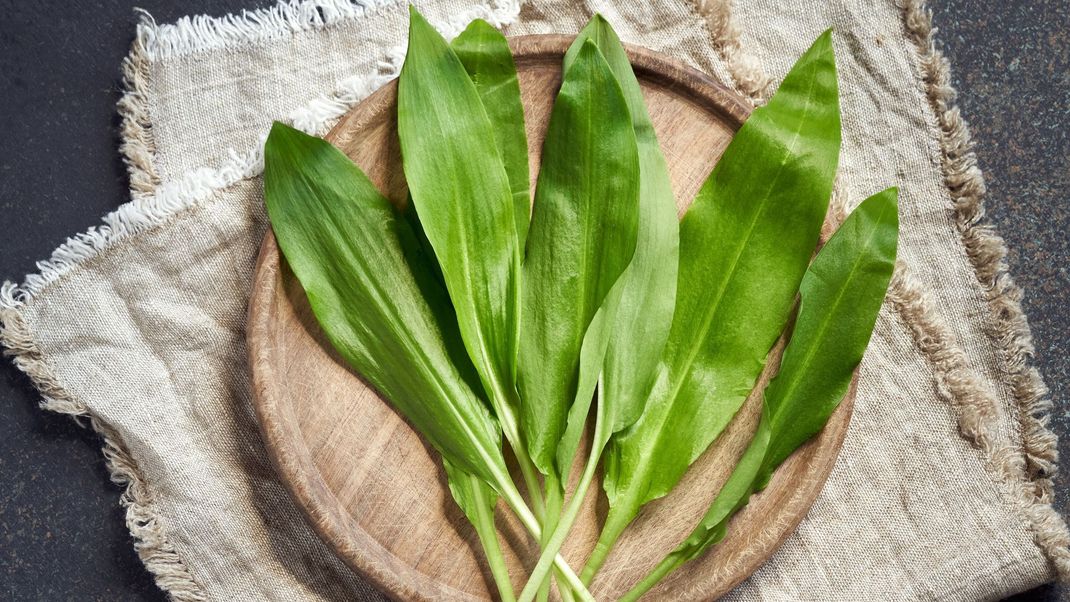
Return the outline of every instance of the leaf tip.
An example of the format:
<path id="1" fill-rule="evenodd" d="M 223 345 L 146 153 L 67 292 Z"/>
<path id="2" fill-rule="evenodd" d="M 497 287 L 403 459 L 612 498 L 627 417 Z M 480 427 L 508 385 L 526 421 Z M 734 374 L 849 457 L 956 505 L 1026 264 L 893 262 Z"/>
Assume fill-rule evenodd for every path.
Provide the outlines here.
<path id="1" fill-rule="evenodd" d="M 428 21 L 416 7 L 415 5 L 410 3 L 408 7 L 409 9 L 409 21 L 410 31 L 409 36 L 411 41 L 413 32 L 414 30 L 425 29 L 432 29 Z"/>
<path id="2" fill-rule="evenodd" d="M 278 144 L 293 144 L 305 141 L 314 137 L 298 129 L 277 120 L 271 126 L 265 145 L 265 153 L 275 149 Z"/>
<path id="3" fill-rule="evenodd" d="M 880 196 L 884 197 L 888 206 L 888 210 L 891 212 L 893 222 L 898 230 L 899 217 L 898 219 L 899 195 L 899 187 L 895 186 L 891 186 L 880 193 Z"/>
<path id="4" fill-rule="evenodd" d="M 898 205 L 899 189 L 897 186 L 891 186 L 873 195 L 862 202 L 869 202 L 873 204 L 881 204 Z"/>
<path id="5" fill-rule="evenodd" d="M 287 135 L 293 128 L 277 120 L 274 120 L 269 131 L 268 139 L 276 138 Z"/>
<path id="6" fill-rule="evenodd" d="M 598 44 L 602 44 L 616 39 L 616 34 L 608 20 L 600 13 L 595 13 L 591 18 L 581 33 L 581 35 L 586 35 L 587 39 L 592 39 Z"/>
<path id="7" fill-rule="evenodd" d="M 265 168 L 268 169 L 273 162 L 273 159 L 282 148 L 283 142 L 292 139 L 292 135 L 295 129 L 277 120 L 273 122 L 264 144 L 264 148 Z"/>
<path id="8" fill-rule="evenodd" d="M 832 37 L 835 29 L 831 26 L 823 31 L 816 39 L 814 43 L 815 47 L 819 46 L 825 48 L 832 49 Z"/>
<path id="9" fill-rule="evenodd" d="M 582 57 L 586 61 L 592 61 L 596 63 L 605 63 L 608 70 L 608 63 L 597 41 L 592 37 L 587 37 L 581 44 L 577 57 L 578 58 Z"/>
<path id="10" fill-rule="evenodd" d="M 476 18 L 471 21 L 467 27 L 473 29 L 492 30 L 496 32 L 499 30 L 496 28 L 487 21 L 481 18 Z"/>
<path id="11" fill-rule="evenodd" d="M 834 63 L 834 47 L 832 39 L 834 30 L 831 26 L 822 32 L 814 41 L 808 51 L 804 55 L 822 59 L 827 56 L 831 56 Z"/>

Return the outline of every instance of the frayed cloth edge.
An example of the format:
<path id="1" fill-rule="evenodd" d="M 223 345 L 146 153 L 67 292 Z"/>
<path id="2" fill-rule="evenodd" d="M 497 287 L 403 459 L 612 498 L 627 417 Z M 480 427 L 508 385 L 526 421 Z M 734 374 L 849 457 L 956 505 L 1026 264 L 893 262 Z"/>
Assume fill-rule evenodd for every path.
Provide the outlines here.
<path id="1" fill-rule="evenodd" d="M 995 397 L 969 364 L 962 348 L 904 262 L 898 262 L 887 297 L 913 335 L 915 344 L 933 367 L 938 395 L 953 408 L 961 435 L 981 451 L 987 471 L 1003 488 L 1033 534 L 1034 541 L 1053 565 L 1059 580 L 1070 580 L 1070 535 L 1065 522 L 1052 506 L 1053 493 L 1052 478 L 1056 470 L 1057 438 L 1047 427 L 1051 405 L 1041 375 L 1030 363 L 1034 351 L 1026 318 L 1020 306 L 1021 291 L 1007 273 L 1005 245 L 992 226 L 983 222 L 984 181 L 973 152 L 969 133 L 954 100 L 955 92 L 950 84 L 949 63 L 935 47 L 930 15 L 922 0 L 899 0 L 906 34 L 915 44 L 927 97 L 939 123 L 943 176 L 954 205 L 957 225 L 973 269 L 986 294 L 993 324 L 989 334 L 999 350 L 1010 378 L 1013 398 L 1021 421 L 1022 447 L 993 444 L 998 407 Z M 759 105 L 769 92 L 770 82 L 758 62 L 744 51 L 732 12 L 732 0 L 695 0 L 695 7 L 716 39 L 713 46 L 722 56 L 737 88 Z"/>
<path id="2" fill-rule="evenodd" d="M 156 62 L 201 53 L 212 50 L 239 47 L 254 43 L 277 39 L 303 31 L 318 29 L 364 16 L 386 5 L 397 4 L 401 0 L 287 0 L 270 7 L 243 11 L 219 17 L 204 15 L 185 16 L 170 24 L 158 24 L 147 11 L 140 10 L 141 19 L 137 27 L 135 44 L 139 46 L 148 62 Z"/>
<path id="3" fill-rule="evenodd" d="M 74 269 L 119 242 L 164 223 L 173 216 L 202 202 L 218 191 L 260 174 L 263 169 L 263 137 L 255 148 L 241 153 L 231 150 L 227 159 L 219 166 L 194 169 L 175 180 L 161 184 L 152 167 L 153 148 L 145 130 L 152 127 L 142 121 L 143 91 L 133 87 L 119 104 L 124 138 L 120 147 L 131 173 L 132 200 L 102 218 L 102 223 L 72 237 L 56 248 L 48 259 L 37 262 L 37 272 L 28 274 L 21 285 L 6 283 L 0 293 L 0 308 L 17 308 L 29 302 Z M 379 62 L 375 73 L 346 78 L 333 93 L 319 97 L 293 112 L 283 120 L 309 134 L 321 135 L 350 107 L 398 75 L 405 48 L 399 46 L 392 49 Z M 136 78 L 141 78 L 136 48 L 128 58 L 129 72 Z"/>
<path id="4" fill-rule="evenodd" d="M 87 406 L 70 396 L 62 386 L 32 336 L 23 318 L 15 308 L 0 308 L 0 341 L 5 349 L 4 355 L 11 356 L 14 365 L 31 378 L 42 396 L 40 408 L 70 416 L 84 426 L 86 421 L 103 439 L 103 452 L 111 480 L 123 488 L 119 503 L 125 508 L 125 522 L 133 537 L 135 550 L 146 567 L 154 576 L 156 583 L 177 602 L 203 602 L 209 599 L 169 540 L 162 520 L 155 507 L 153 496 L 142 478 L 132 457 L 116 431 L 93 415 Z"/>
<path id="5" fill-rule="evenodd" d="M 151 138 L 151 125 L 147 109 L 148 44 L 140 33 L 122 69 L 128 89 L 119 103 L 123 140 L 120 147 L 131 174 L 132 200 L 103 218 L 102 223 L 72 237 L 56 249 L 49 258 L 36 263 L 37 272 L 26 276 L 20 286 L 5 286 L 0 297 L 0 307 L 17 307 L 31 300 L 74 268 L 94 257 L 117 242 L 161 224 L 174 215 L 203 201 L 218 191 L 263 172 L 263 137 L 255 148 L 241 153 L 231 150 L 228 158 L 219 167 L 204 167 L 189 171 L 175 180 L 161 184 L 153 166 L 155 150 Z M 321 135 L 352 106 L 398 75 L 404 56 L 404 46 L 399 45 L 388 50 L 379 62 L 374 73 L 344 78 L 333 93 L 316 98 L 282 120 L 311 135 Z M 519 15 L 520 5 L 516 0 L 496 0 L 490 4 L 473 6 L 434 24 L 448 38 L 456 36 L 472 19 L 482 18 L 499 27 L 509 24 Z M 213 20 L 210 29 L 232 21 L 225 18 Z M 289 10 L 297 10 L 295 1 L 277 5 Z M 319 0 L 303 0 L 310 7 L 320 7 L 323 3 Z M 257 39 L 251 32 L 246 42 L 253 43 Z M 364 16 L 362 11 L 353 16 Z"/>
<path id="6" fill-rule="evenodd" d="M 1013 402 L 1017 410 L 1021 433 L 1021 448 L 1009 446 L 991 450 L 991 459 L 1005 481 L 1013 485 L 1015 503 L 1030 523 L 1036 542 L 1053 564 L 1060 580 L 1070 582 L 1070 533 L 1064 520 L 1052 506 L 1054 496 L 1053 479 L 1057 470 L 1057 437 L 1048 427 L 1052 405 L 1040 373 L 1032 364 L 1034 348 L 1028 322 L 1020 303 L 1022 292 L 1008 272 L 1005 243 L 991 224 L 985 221 L 984 205 L 985 185 L 968 128 L 955 101 L 956 92 L 950 83 L 950 63 L 936 47 L 930 11 L 922 0 L 902 0 L 900 4 L 906 35 L 914 43 L 925 92 L 939 128 L 940 158 L 945 183 L 952 201 L 956 225 L 968 258 L 985 295 L 990 312 L 987 333 L 998 349 L 1003 369 L 1007 372 Z"/>

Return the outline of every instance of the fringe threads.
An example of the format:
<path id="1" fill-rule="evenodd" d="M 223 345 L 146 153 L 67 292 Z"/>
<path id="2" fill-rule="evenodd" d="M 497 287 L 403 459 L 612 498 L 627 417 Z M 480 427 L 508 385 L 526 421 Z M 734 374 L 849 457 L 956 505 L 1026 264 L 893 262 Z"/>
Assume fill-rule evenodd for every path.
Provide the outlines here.
<path id="1" fill-rule="evenodd" d="M 906 32 L 915 45 L 925 90 L 940 129 L 941 161 L 946 184 L 953 203 L 956 221 L 966 252 L 988 301 L 991 322 L 988 332 L 999 350 L 1004 369 L 1009 376 L 1013 399 L 1018 411 L 1022 443 L 1021 451 L 1010 447 L 992 451 L 992 459 L 999 467 L 1005 480 L 1015 485 L 1015 498 L 1019 507 L 1029 519 L 1037 542 L 1051 560 L 1061 580 L 1070 581 L 1070 535 L 1065 522 L 1051 505 L 1057 458 L 1057 438 L 1048 426 L 1051 403 L 1039 371 L 1031 363 L 1034 353 L 1031 331 L 1020 303 L 1022 292 L 1008 273 L 1005 244 L 992 225 L 984 221 L 983 198 L 986 192 L 983 175 L 977 164 L 969 131 L 958 107 L 954 104 L 956 93 L 950 82 L 950 64 L 935 45 L 931 14 L 922 0 L 904 0 L 901 4 Z"/>
<path id="2" fill-rule="evenodd" d="M 85 419 L 103 439 L 103 451 L 112 481 L 124 488 L 119 502 L 126 510 L 126 524 L 134 539 L 134 548 L 160 588 L 177 602 L 202 602 L 209 599 L 169 540 L 151 491 L 119 433 L 66 391 L 45 359 L 21 312 L 23 306 L 76 267 L 123 240 L 159 226 L 241 180 L 261 174 L 263 169 L 262 144 L 242 154 L 231 150 L 229 159 L 220 167 L 195 169 L 177 180 L 162 184 L 154 165 L 155 146 L 151 134 L 151 118 L 148 108 L 151 63 L 159 60 L 265 40 L 365 16 L 369 10 L 403 2 L 396 0 L 361 3 L 342 0 L 294 0 L 269 8 L 216 19 L 204 16 L 186 17 L 174 25 L 159 26 L 144 12 L 131 51 L 122 66 L 125 93 L 116 106 L 121 117 L 121 151 L 130 175 L 132 200 L 103 218 L 103 223 L 71 238 L 57 248 L 49 259 L 37 263 L 38 273 L 28 275 L 20 287 L 9 281 L 0 285 L 0 343 L 17 368 L 29 376 L 42 396 L 40 408 L 70 416 L 81 425 Z M 374 73 L 344 79 L 334 93 L 316 99 L 287 116 L 293 127 L 320 136 L 351 107 L 399 74 L 405 50 L 399 45 L 387 52 Z M 455 14 L 437 26 L 448 38 L 459 34 L 471 19 L 482 18 L 499 28 L 514 22 L 521 7 L 517 0 L 500 0 Z"/>
<path id="3" fill-rule="evenodd" d="M 736 90 L 746 96 L 753 102 L 761 102 L 767 94 L 770 81 L 757 59 L 743 50 L 739 30 L 732 16 L 731 0 L 695 0 L 694 5 L 696 11 L 704 20 L 710 32 L 714 48 L 721 56 L 729 73 L 733 78 Z"/>
<path id="4" fill-rule="evenodd" d="M 70 416 L 82 425 L 85 418 L 104 441 L 103 450 L 111 480 L 118 485 L 125 487 L 119 502 L 126 509 L 125 522 L 135 541 L 134 547 L 140 559 L 154 575 L 157 584 L 178 602 L 204 602 L 209 598 L 193 578 L 185 564 L 167 539 L 150 491 L 142 479 L 134 461 L 118 434 L 110 426 L 94 417 L 83 403 L 72 398 L 58 381 L 52 369 L 43 357 L 21 314 L 9 304 L 0 306 L 0 342 L 5 347 L 4 356 L 11 356 L 14 364 L 32 379 L 42 396 L 40 408 Z M 0 298 L 10 299 L 14 285 L 6 282 L 0 289 Z"/>
<path id="5" fill-rule="evenodd" d="M 217 191 L 263 172 L 262 140 L 256 148 L 242 153 L 231 150 L 227 161 L 220 166 L 195 169 L 162 185 L 154 165 L 155 146 L 152 139 L 148 99 L 150 92 L 150 66 L 154 61 L 269 39 L 365 16 L 383 7 L 406 4 L 401 0 L 356 3 L 345 0 L 292 0 L 270 8 L 217 18 L 203 16 L 185 17 L 173 25 L 158 25 L 144 12 L 129 56 L 123 61 L 123 83 L 129 87 L 116 106 L 121 118 L 122 143 L 120 147 L 130 174 L 132 201 L 103 217 L 102 224 L 70 238 L 53 252 L 50 258 L 36 263 L 38 273 L 27 275 L 23 284 L 0 296 L 0 306 L 16 307 L 28 301 L 76 266 L 119 241 L 159 225 L 184 210 L 199 204 Z M 337 89 L 292 112 L 285 120 L 309 134 L 323 135 L 349 108 L 398 75 L 404 56 L 404 45 L 391 48 L 378 63 L 376 73 L 354 76 L 340 82 Z M 450 15 L 435 26 L 449 39 L 459 34 L 472 19 L 481 18 L 500 28 L 514 22 L 520 12 L 518 0 L 497 0 Z"/>
<path id="6" fill-rule="evenodd" d="M 218 18 L 202 15 L 184 17 L 172 24 L 158 25 L 147 12 L 141 11 L 143 17 L 137 32 L 137 44 L 141 46 L 146 60 L 152 62 L 180 57 L 216 49 L 242 46 L 287 37 L 299 32 L 320 29 L 337 23 L 350 21 L 371 15 L 386 7 L 406 7 L 408 0 L 287 0 L 269 8 L 244 11 Z M 517 0 L 491 0 L 484 5 L 478 5 L 450 14 L 445 21 L 436 23 L 437 27 L 448 39 L 458 35 L 472 19 L 481 18 L 500 28 L 514 22 L 519 13 L 521 1 Z"/>
<path id="7" fill-rule="evenodd" d="M 156 148 L 152 133 L 149 105 L 151 66 L 154 62 L 275 39 L 372 15 L 385 8 L 406 5 L 402 0 L 289 0 L 268 8 L 244 11 L 218 18 L 201 15 L 183 17 L 173 24 L 158 25 L 148 12 L 140 10 L 141 18 L 130 53 L 123 61 L 122 70 L 125 93 L 118 103 L 121 136 L 120 151 L 127 166 L 133 199 L 144 199 L 153 195 L 162 181 L 154 162 Z M 343 81 L 335 94 L 315 100 L 291 115 L 294 127 L 310 133 L 324 134 L 325 127 L 363 97 L 358 94 L 368 86 L 374 90 L 396 75 L 404 54 L 404 47 L 390 49 L 377 75 L 362 83 L 359 77 Z M 449 16 L 438 28 L 448 37 L 456 36 L 473 18 L 483 18 L 496 27 L 503 27 L 515 21 L 520 9 L 519 0 L 494 0 L 486 6 L 476 6 Z"/>
<path id="8" fill-rule="evenodd" d="M 148 59 L 140 31 L 145 23 L 139 26 L 139 34 L 135 36 L 131 51 L 122 63 L 122 76 L 125 93 L 116 105 L 120 118 L 120 144 L 119 149 L 128 170 L 132 199 L 145 198 L 152 194 L 160 183 L 160 178 L 154 165 L 155 143 L 151 134 L 151 120 L 148 108 L 148 96 L 150 72 Z"/>
<path id="9" fill-rule="evenodd" d="M 398 4 L 398 0 L 287 0 L 269 8 L 249 10 L 220 17 L 201 15 L 183 17 L 172 24 L 157 25 L 149 13 L 142 11 L 142 22 L 138 27 L 136 43 L 141 45 L 146 60 L 153 62 L 185 56 L 210 50 L 239 46 L 282 38 L 304 31 L 318 29 L 337 23 L 360 18 L 384 6 Z"/>

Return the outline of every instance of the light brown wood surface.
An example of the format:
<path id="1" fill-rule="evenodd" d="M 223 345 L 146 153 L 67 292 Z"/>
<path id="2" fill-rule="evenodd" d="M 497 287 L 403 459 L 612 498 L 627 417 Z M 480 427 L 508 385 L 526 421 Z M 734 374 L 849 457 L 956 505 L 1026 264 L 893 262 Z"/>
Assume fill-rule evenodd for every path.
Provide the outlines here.
<path id="1" fill-rule="evenodd" d="M 494 590 L 477 538 L 448 493 L 436 453 L 331 350 L 315 322 L 300 286 L 281 262 L 270 232 L 262 245 L 249 312 L 248 339 L 256 406 L 267 448 L 283 480 L 317 532 L 346 563 L 392 597 L 403 600 L 486 600 Z M 839 451 L 849 421 L 854 388 L 822 433 L 785 462 L 770 484 L 732 521 L 727 539 L 708 554 L 677 571 L 646 597 L 652 600 L 708 600 L 720 596 L 752 573 L 797 526 L 823 485 Z M 644 49 L 628 48 L 669 166 L 679 209 L 683 212 L 748 112 L 744 101 L 698 72 Z M 670 495 L 649 505 L 623 537 L 591 589 L 599 600 L 610 600 L 624 592 L 690 531 L 710 503 L 748 441 L 760 409 L 760 400 L 752 396 L 734 421 Z M 326 138 L 352 158 L 393 202 L 404 204 L 406 193 L 395 126 L 396 83 L 389 84 L 352 109 Z M 559 36 L 534 36 L 511 39 L 524 100 L 533 188 L 541 143 L 560 76 L 560 61 L 571 39 Z M 514 584 L 521 586 L 537 555 L 535 546 L 502 504 L 498 514 L 498 524 Z M 593 545 L 606 503 L 595 486 L 563 552 L 578 571 Z"/>

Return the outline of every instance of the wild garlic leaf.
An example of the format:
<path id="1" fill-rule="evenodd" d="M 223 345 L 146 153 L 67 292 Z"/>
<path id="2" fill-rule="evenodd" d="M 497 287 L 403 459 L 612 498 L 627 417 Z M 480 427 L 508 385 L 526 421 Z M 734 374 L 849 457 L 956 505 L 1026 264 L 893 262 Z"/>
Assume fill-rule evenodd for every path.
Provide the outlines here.
<path id="1" fill-rule="evenodd" d="M 598 309 L 582 340 L 575 400 L 570 409 L 566 428 L 558 447 L 556 463 L 560 474 L 567 475 L 573 463 L 588 417 L 595 387 L 600 388 L 590 453 L 572 497 L 533 572 L 531 583 L 545 571 L 549 556 L 560 547 L 580 508 L 606 443 L 612 434 L 632 424 L 642 412 L 648 388 L 670 328 L 674 305 L 678 256 L 678 223 L 668 170 L 647 111 L 641 89 L 620 40 L 606 21 L 596 14 L 577 37 L 566 54 L 563 70 L 568 70 L 586 46 L 593 43 L 601 50 L 619 84 L 628 107 L 636 137 L 639 163 L 639 225 L 636 249 L 631 262 Z"/>
<path id="2" fill-rule="evenodd" d="M 620 40 L 610 25 L 600 14 L 596 14 L 579 34 L 566 54 L 564 63 L 567 70 L 586 41 L 592 41 L 604 55 L 620 86 L 629 109 L 637 141 L 640 177 L 639 209 L 640 215 L 636 249 L 630 265 L 622 277 L 611 326 L 607 325 L 601 336 L 608 336 L 605 353 L 599 352 L 603 342 L 593 339 L 583 341 L 591 361 L 581 367 L 581 386 L 559 454 L 559 465 L 564 472 L 570 467 L 586 420 L 593 390 L 601 375 L 599 401 L 606 425 L 602 430 L 607 436 L 632 425 L 642 412 L 653 376 L 670 330 L 675 303 L 679 246 L 679 227 L 669 173 L 637 79 Z"/>
<path id="3" fill-rule="evenodd" d="M 635 250 L 638 215 L 638 154 L 627 103 L 606 61 L 594 43 L 586 43 L 566 72 L 554 104 L 544 144 L 525 262 L 523 266 L 524 301 L 519 362 L 518 383 L 522 401 L 521 426 L 532 460 L 547 475 L 555 470 L 556 451 L 576 389 L 580 347 L 591 320 L 630 261 Z"/>
<path id="4" fill-rule="evenodd" d="M 405 174 L 411 195 L 425 233 L 435 253 L 456 314 L 462 338 L 508 439 L 517 441 L 515 378 L 518 334 L 520 250 L 508 177 L 495 141 L 494 129 L 475 87 L 459 59 L 442 37 L 414 8 L 410 7 L 409 50 L 398 83 L 398 128 Z"/>
<path id="5" fill-rule="evenodd" d="M 587 41 L 575 55 L 575 59 L 564 71 L 563 82 L 554 104 L 543 149 L 532 222 L 523 273 L 525 292 L 518 383 L 522 401 L 521 424 L 532 460 L 546 475 L 548 507 L 559 508 L 569 465 L 558 475 L 557 454 L 572 402 L 588 408 L 593 389 L 576 393 L 582 346 L 586 364 L 598 372 L 606 345 L 589 343 L 585 336 L 595 314 L 612 314 L 613 303 L 606 300 L 631 261 L 635 248 L 639 216 L 639 160 L 636 140 L 627 103 L 611 69 L 594 42 Z M 583 493 L 593 477 L 598 457 L 594 453 L 571 504 L 558 521 L 548 517 L 546 525 L 554 530 L 544 534 L 544 551 L 519 599 L 527 601 L 535 597 L 577 513 Z M 590 353 L 597 345 L 600 356 L 592 361 Z"/>
<path id="6" fill-rule="evenodd" d="M 495 140 L 505 165 L 512 193 L 520 249 L 524 247 L 530 218 L 530 196 L 526 133 L 516 68 L 506 39 L 499 31 L 482 19 L 476 19 L 449 44 L 461 61 L 474 84 L 495 130 Z M 426 236 L 410 194 L 404 214 L 416 234 L 437 278 L 444 285 L 444 280 L 434 252 Z"/>
<path id="7" fill-rule="evenodd" d="M 527 138 L 516 67 L 507 40 L 501 32 L 482 19 L 475 19 L 450 45 L 465 68 L 482 100 L 483 105 L 494 127 L 495 139 L 505 166 L 514 204 L 514 215 L 520 248 L 523 249 L 528 231 L 531 205 Z"/>
<path id="8" fill-rule="evenodd" d="M 861 361 L 871 335 L 894 268 L 897 251 L 898 227 L 898 190 L 893 187 L 867 198 L 854 210 L 821 250 L 809 268 L 800 286 L 801 298 L 799 314 L 777 375 L 764 392 L 772 435 L 756 488 L 764 488 L 773 471 L 797 448 L 820 430 L 845 395 L 856 367 Z"/>
<path id="9" fill-rule="evenodd" d="M 840 139 L 838 91 L 830 32 L 825 32 L 797 62 L 767 105 L 756 109 L 734 137 L 680 224 L 680 266 L 675 313 L 668 341 L 645 412 L 633 426 L 612 439 L 607 449 L 604 485 L 611 505 L 600 548 L 611 544 L 644 504 L 668 493 L 735 414 L 756 381 L 770 349 L 786 323 L 800 281 L 817 242 L 836 171 Z M 590 568 L 605 559 L 594 555 Z"/>
<path id="10" fill-rule="evenodd" d="M 724 539 L 729 519 L 748 502 L 751 494 L 764 488 L 773 472 L 795 450 L 822 429 L 847 392 L 855 370 L 864 355 L 894 268 L 898 233 L 897 189 L 891 188 L 864 200 L 820 251 L 808 269 L 800 285 L 801 299 L 797 319 L 777 374 L 764 391 L 763 415 L 747 449 L 703 519 L 691 534 L 622 600 L 636 599 L 674 569 Z"/>
<path id="11" fill-rule="evenodd" d="M 435 299 L 434 279 L 425 262 L 413 261 L 412 251 L 417 245 L 410 227 L 360 170 L 346 156 L 326 142 L 276 122 L 265 144 L 264 194 L 270 222 L 283 255 L 305 291 L 314 314 L 331 344 L 356 372 L 392 403 L 446 458 L 461 469 L 492 483 L 508 478 L 496 422 L 453 361 L 450 341 L 458 338 L 451 321 L 435 314 L 432 305 L 449 307 L 440 291 Z"/>
<path id="12" fill-rule="evenodd" d="M 417 260 L 420 246 L 410 226 L 353 163 L 330 144 L 276 122 L 265 145 L 265 200 L 271 224 L 284 257 L 305 291 L 315 317 L 331 343 L 347 363 L 393 405 L 438 450 L 455 474 L 458 470 L 487 482 L 503 497 L 528 530 L 538 537 L 541 528 L 512 482 L 501 450 L 498 424 L 457 366 L 467 359 L 459 355 L 456 322 L 445 313 L 449 304 L 427 261 Z M 555 568 L 585 600 L 590 594 L 559 555 L 554 560 Z M 455 481 L 451 485 L 460 486 L 458 503 L 470 505 L 472 484 Z M 487 492 L 479 485 L 480 496 Z"/>

